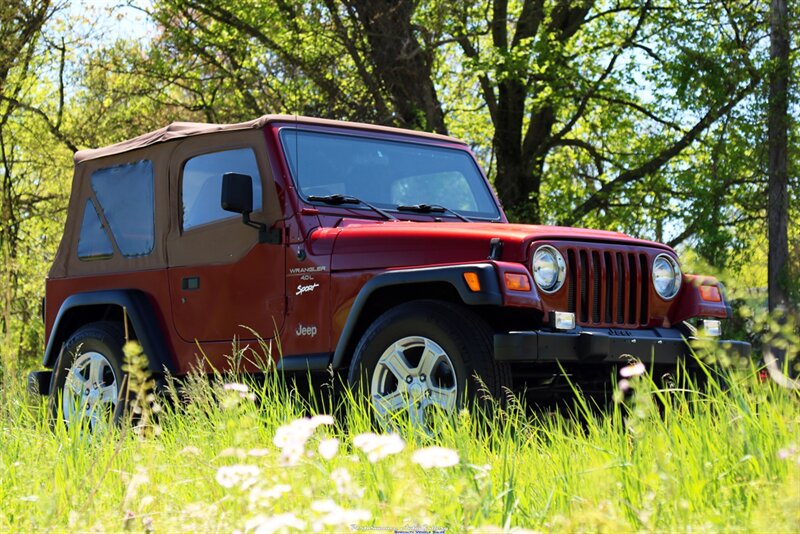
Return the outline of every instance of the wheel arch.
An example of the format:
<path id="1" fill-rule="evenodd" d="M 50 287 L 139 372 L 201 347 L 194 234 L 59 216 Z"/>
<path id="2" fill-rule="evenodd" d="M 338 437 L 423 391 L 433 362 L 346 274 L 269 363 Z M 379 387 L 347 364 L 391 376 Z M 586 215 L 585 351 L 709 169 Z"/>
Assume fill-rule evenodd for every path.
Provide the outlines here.
<path id="1" fill-rule="evenodd" d="M 374 320 L 385 311 L 402 303 L 414 300 L 434 299 L 472 307 L 493 306 L 502 306 L 503 300 L 494 266 L 490 264 L 464 264 L 460 265 L 390 271 L 375 276 L 364 285 L 356 297 L 336 346 L 332 362 L 333 370 L 348 365 L 359 339 Z M 476 273 L 480 282 L 481 290 L 476 292 L 470 290 L 463 277 L 465 272 Z"/>
<path id="2" fill-rule="evenodd" d="M 140 290 L 124 289 L 126 290 L 109 290 L 72 294 L 62 303 L 53 325 L 44 354 L 43 365 L 48 368 L 54 367 L 64 344 L 75 331 L 83 325 L 98 321 L 107 320 L 123 323 L 127 319 L 132 335 L 140 344 L 149 361 L 149 368 L 152 373 L 174 372 L 174 365 L 168 353 L 162 330 L 158 324 L 153 308 L 146 295 Z"/>

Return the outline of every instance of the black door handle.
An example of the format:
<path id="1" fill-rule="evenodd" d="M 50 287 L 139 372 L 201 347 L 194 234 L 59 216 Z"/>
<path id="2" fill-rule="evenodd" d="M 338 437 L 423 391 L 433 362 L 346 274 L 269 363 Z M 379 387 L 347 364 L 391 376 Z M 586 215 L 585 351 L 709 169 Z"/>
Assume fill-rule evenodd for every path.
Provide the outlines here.
<path id="1" fill-rule="evenodd" d="M 199 277 L 188 277 L 182 279 L 182 290 L 195 290 L 199 289 L 200 285 L 200 281 Z"/>

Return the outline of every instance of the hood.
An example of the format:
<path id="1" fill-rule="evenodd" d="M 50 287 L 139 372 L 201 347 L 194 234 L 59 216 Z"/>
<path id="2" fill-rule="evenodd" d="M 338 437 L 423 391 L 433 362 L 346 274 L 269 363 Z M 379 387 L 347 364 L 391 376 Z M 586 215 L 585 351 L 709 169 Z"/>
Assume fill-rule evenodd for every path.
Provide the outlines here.
<path id="1" fill-rule="evenodd" d="M 503 242 L 502 261 L 526 262 L 530 243 L 537 241 L 563 240 L 581 242 L 603 242 L 661 249 L 671 251 L 666 245 L 630 237 L 622 233 L 599 230 L 552 226 L 497 223 L 477 223 L 385 221 L 367 222 L 363 220 L 343 219 L 337 229 L 331 265 L 332 270 L 373 269 L 481 261 L 486 260 L 490 250 L 490 240 L 497 237 Z"/>

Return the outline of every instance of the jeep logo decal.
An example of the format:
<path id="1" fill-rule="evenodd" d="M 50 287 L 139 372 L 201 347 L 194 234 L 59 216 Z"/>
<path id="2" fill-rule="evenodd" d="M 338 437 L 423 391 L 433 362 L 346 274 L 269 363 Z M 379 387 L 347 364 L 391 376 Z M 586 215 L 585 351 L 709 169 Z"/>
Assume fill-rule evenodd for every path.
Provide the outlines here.
<path id="1" fill-rule="evenodd" d="M 612 329 L 608 329 L 609 335 L 616 336 L 621 336 L 630 337 L 632 336 L 632 332 L 628 330 Z"/>
<path id="2" fill-rule="evenodd" d="M 318 330 L 316 326 L 306 326 L 299 324 L 295 332 L 298 337 L 315 337 Z"/>

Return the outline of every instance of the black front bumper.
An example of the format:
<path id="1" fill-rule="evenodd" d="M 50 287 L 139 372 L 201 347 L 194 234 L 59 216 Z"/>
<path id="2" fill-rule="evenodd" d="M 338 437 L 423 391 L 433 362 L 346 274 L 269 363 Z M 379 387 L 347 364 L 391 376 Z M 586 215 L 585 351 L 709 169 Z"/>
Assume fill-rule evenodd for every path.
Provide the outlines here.
<path id="1" fill-rule="evenodd" d="M 632 357 L 646 363 L 661 364 L 674 364 L 678 361 L 691 358 L 692 352 L 690 347 L 691 339 L 677 328 L 657 328 L 641 330 L 632 330 L 601 328 L 579 328 L 568 332 L 550 331 L 522 331 L 494 334 L 494 356 L 496 361 L 514 363 L 558 362 L 617 363 Z M 745 357 L 750 355 L 751 347 L 749 343 L 731 340 L 703 339 L 704 344 L 711 341 L 721 348 Z"/>

